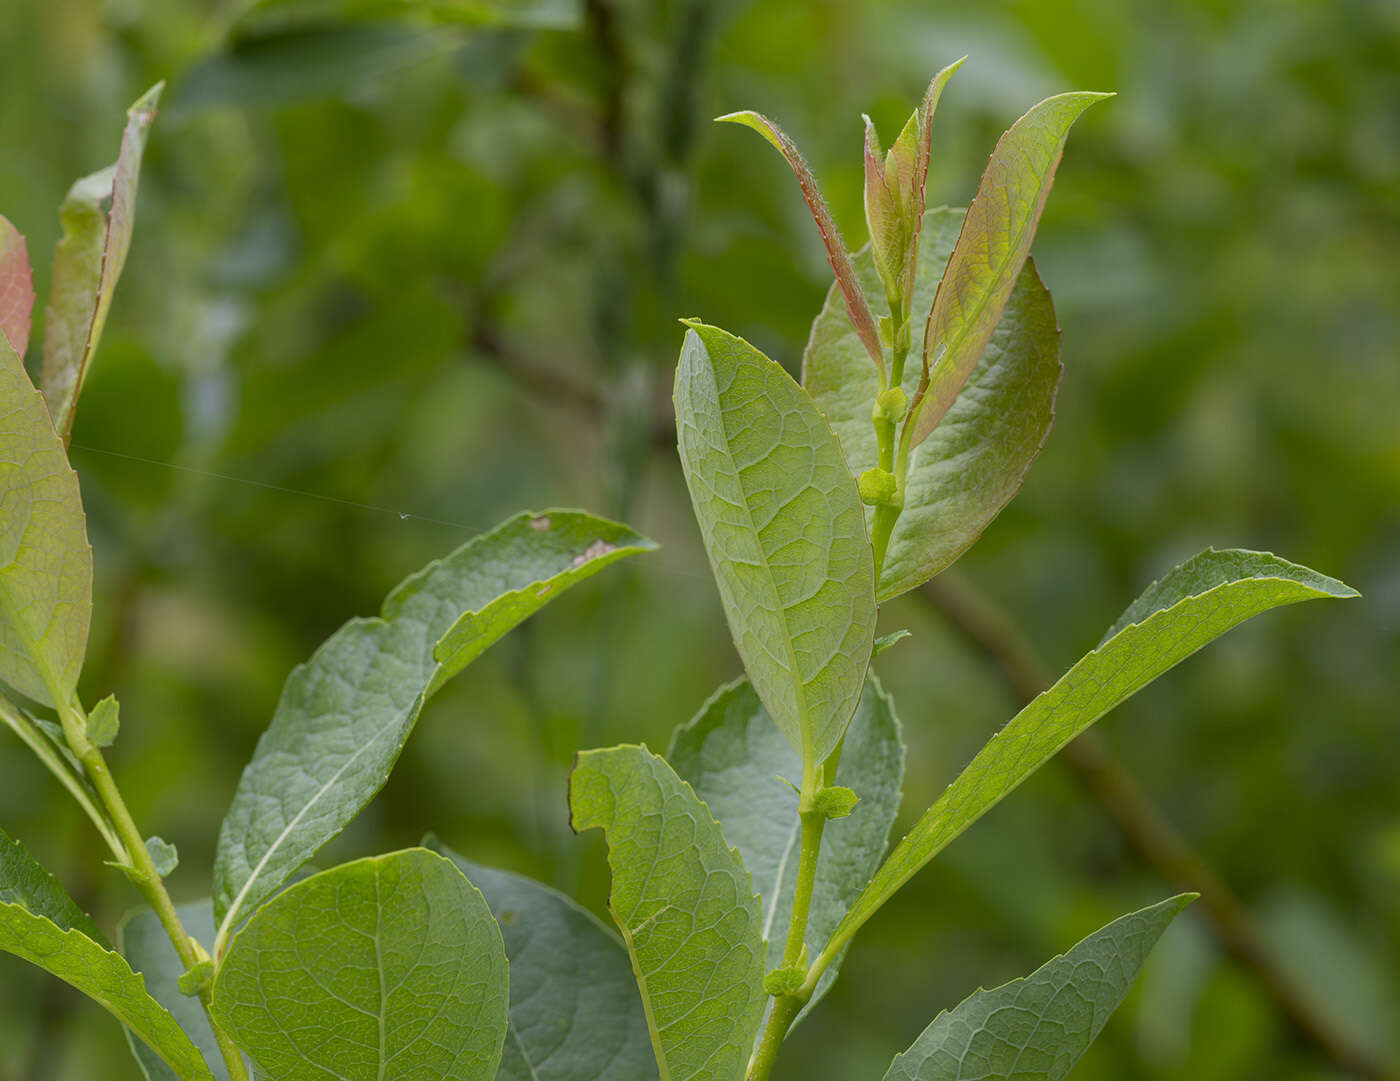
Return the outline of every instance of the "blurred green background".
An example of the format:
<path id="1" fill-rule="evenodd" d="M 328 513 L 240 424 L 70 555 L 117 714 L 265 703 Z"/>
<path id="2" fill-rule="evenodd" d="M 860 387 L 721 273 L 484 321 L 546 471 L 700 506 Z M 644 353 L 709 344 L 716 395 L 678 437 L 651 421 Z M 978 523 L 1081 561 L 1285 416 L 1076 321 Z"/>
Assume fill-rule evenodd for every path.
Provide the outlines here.
<path id="1" fill-rule="evenodd" d="M 159 78 L 170 82 L 142 173 L 135 242 L 72 440 L 97 560 L 97 613 L 83 697 L 119 694 L 124 723 L 113 761 L 142 826 L 178 844 L 177 899 L 204 895 L 219 821 L 288 671 L 349 616 L 370 613 L 398 579 L 519 508 L 574 504 L 628 519 L 665 549 L 569 594 L 481 659 L 431 707 L 387 789 L 320 862 L 412 844 L 429 828 L 471 857 L 535 874 L 600 908 L 607 884 L 597 841 L 568 833 L 563 779 L 577 747 L 643 739 L 656 749 L 737 666 L 666 428 L 680 316 L 697 315 L 745 336 L 794 369 L 830 274 L 787 168 L 754 135 L 707 120 L 749 106 L 778 118 L 806 151 L 852 247 L 862 242 L 860 112 L 892 137 L 935 69 L 968 52 L 936 119 L 930 203 L 966 204 L 998 133 L 1039 97 L 1070 88 L 1118 91 L 1076 127 L 1034 250 L 1065 330 L 1058 426 L 1022 492 L 958 569 L 1013 616 L 1056 673 L 1083 653 L 1150 579 L 1206 544 L 1270 549 L 1346 579 L 1364 600 L 1278 612 L 1241 629 L 1133 700 L 1101 727 L 1112 753 L 1235 890 L 1332 1027 L 1367 1054 L 1400 1059 L 1400 24 L 1389 0 L 995 0 L 975 5 L 924 0 L 547 0 L 471 4 L 482 26 L 346 16 L 396 5 L 282 3 L 318 18 L 240 21 L 239 4 L 199 0 L 8 0 L 0 14 L 0 209 L 28 236 L 41 299 L 67 185 L 114 159 L 127 105 Z M 1053 764 L 960 840 L 863 932 L 818 1020 L 797 1030 L 780 1077 L 875 1078 L 933 1016 L 975 988 L 1025 973 L 1114 915 L 1172 892 L 1071 774 Z M 1297 1033 L 1250 971 L 1227 958 L 1198 912 L 1171 930 L 1132 997 L 1073 1077 L 1297 1080 L 1353 1077 Z M 916 593 L 888 607 L 881 627 L 915 632 L 876 664 L 900 707 L 910 751 L 904 826 L 1018 705 L 998 672 Z M 0 1079 L 36 1081 L 139 1077 L 110 1018 L 20 961 L 0 957 Z M 136 901 L 77 812 L 15 740 L 0 740 L 0 818 L 110 927 Z"/>

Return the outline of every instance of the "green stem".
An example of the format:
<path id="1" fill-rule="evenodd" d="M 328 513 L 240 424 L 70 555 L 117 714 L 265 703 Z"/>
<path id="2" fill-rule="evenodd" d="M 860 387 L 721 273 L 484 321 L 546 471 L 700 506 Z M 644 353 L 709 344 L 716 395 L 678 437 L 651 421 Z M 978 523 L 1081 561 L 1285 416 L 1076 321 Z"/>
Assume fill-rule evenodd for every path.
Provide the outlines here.
<path id="1" fill-rule="evenodd" d="M 771 1011 L 757 1050 L 750 1063 L 746 1081 L 767 1081 L 771 1074 L 783 1042 L 787 1033 L 806 1000 L 795 996 L 784 995 L 774 999 Z"/>
<path id="2" fill-rule="evenodd" d="M 54 776 L 70 793 L 89 818 L 116 859 L 124 863 L 128 858 L 124 847 L 107 818 L 94 802 L 80 779 L 64 760 L 48 738 L 12 703 L 0 696 L 0 717 L 19 737 Z"/>
<path id="3" fill-rule="evenodd" d="M 102 802 L 126 851 L 126 865 L 130 870 L 128 877 L 158 917 L 186 970 L 207 959 L 207 954 L 185 929 L 174 904 L 150 855 L 143 837 L 120 792 L 100 749 L 85 736 L 85 721 L 78 706 L 69 706 L 61 712 L 65 733 L 72 749 L 82 763 L 97 795 Z M 249 1077 L 241 1054 L 228 1036 L 222 1031 L 211 1015 L 210 1023 L 233 1081 L 249 1081 Z M 207 989 L 200 997 L 208 1014 L 210 997 Z"/>

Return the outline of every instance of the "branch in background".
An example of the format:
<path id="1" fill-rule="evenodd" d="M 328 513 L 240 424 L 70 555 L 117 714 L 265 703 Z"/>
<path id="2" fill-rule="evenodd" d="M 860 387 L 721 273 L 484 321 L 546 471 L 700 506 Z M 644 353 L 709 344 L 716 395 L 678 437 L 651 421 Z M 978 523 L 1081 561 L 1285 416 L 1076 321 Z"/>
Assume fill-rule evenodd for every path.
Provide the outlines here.
<path id="1" fill-rule="evenodd" d="M 1068 744 L 1059 755 L 1147 862 L 1176 889 L 1200 892 L 1199 908 L 1214 935 L 1235 960 L 1250 971 L 1300 1035 L 1335 1064 L 1359 1076 L 1380 1081 L 1396 1081 L 1397 1074 L 1354 1042 L 1321 1011 L 1303 986 L 1282 965 L 1233 890 L 1182 837 L 1131 776 L 1113 757 L 1094 731 L 1089 731 Z M 933 609 L 997 665 L 1016 698 L 1027 704 L 1052 683 L 1038 655 L 1004 611 L 956 572 L 946 571 L 922 587 L 922 593 Z"/>

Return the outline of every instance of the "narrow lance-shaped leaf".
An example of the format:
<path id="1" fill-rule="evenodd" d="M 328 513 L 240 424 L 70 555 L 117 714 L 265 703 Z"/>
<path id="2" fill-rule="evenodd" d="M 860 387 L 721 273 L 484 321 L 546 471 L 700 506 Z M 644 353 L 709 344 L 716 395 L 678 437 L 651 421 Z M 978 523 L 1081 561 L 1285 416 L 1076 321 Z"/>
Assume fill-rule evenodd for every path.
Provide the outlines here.
<path id="1" fill-rule="evenodd" d="M 873 558 L 857 489 L 833 433 L 812 401 L 778 365 L 738 337 L 696 322 L 687 333 L 676 377 L 675 402 L 680 454 L 693 503 L 735 643 L 759 695 L 787 739 L 810 767 L 825 760 L 840 740 L 859 700 L 873 640 L 875 617 Z"/>
<path id="2" fill-rule="evenodd" d="M 601 827 L 606 834 L 612 878 L 609 908 L 622 933 L 641 992 L 655 1052 L 664 1081 L 732 1081 L 740 1077 L 749 1058 L 764 1004 L 764 947 L 760 930 L 760 904 L 739 854 L 730 848 L 708 809 L 663 760 L 637 745 L 580 753 L 570 781 L 571 822 L 576 831 Z"/>
<path id="3" fill-rule="evenodd" d="M 939 71 L 931 80 L 916 116 L 918 120 L 918 148 L 915 158 L 912 190 L 914 219 L 921 228 L 926 207 L 927 179 L 931 164 L 933 120 L 942 92 L 953 75 L 968 58 L 963 56 Z M 911 291 L 916 283 L 919 257 L 920 233 L 916 232 L 907 254 L 904 284 L 906 291 Z M 909 310 L 918 310 L 911 305 Z"/>
<path id="4" fill-rule="evenodd" d="M 1125 996 L 1161 935 L 1196 895 L 1184 894 L 1122 917 L 1098 930 L 1030 975 L 990 990 L 980 990 L 954 1008 L 941 1014 L 890 1067 L 883 1081 L 1062 1081 L 1086 1051 Z"/>
<path id="5" fill-rule="evenodd" d="M 0 831 L 0 948 L 45 970 L 87 995 L 122 1021 L 180 1081 L 214 1081 L 198 1049 L 166 1010 L 148 994 L 143 980 L 121 956 L 109 950 L 100 929 L 19 843 Z"/>
<path id="6" fill-rule="evenodd" d="M 656 548 L 654 543 L 626 527 L 575 510 L 520 514 L 405 581 L 387 597 L 380 618 L 350 620 L 288 679 L 271 723 L 244 774 L 221 831 L 215 866 L 215 912 L 221 923 L 215 949 L 223 947 L 233 927 L 352 819 L 384 784 L 428 697 L 454 672 L 546 601 L 619 559 Z"/>
<path id="7" fill-rule="evenodd" d="M 345 864 L 295 884 L 257 911 L 234 939 L 214 983 L 211 1015 L 252 1058 L 263 1081 L 301 1081 L 314 1078 L 374 1078 L 378 1081 L 493 1081 L 507 1030 L 507 964 L 499 928 L 481 894 L 449 860 L 420 848 Z"/>
<path id="8" fill-rule="evenodd" d="M 926 324 L 923 355 L 928 385 L 911 407 L 915 445 L 927 438 L 949 410 L 977 364 L 997 324 L 1027 256 L 1071 125 L 1089 106 L 1111 94 L 1076 92 L 1054 96 L 1033 107 L 1001 137 L 987 166 L 940 285 Z"/>
<path id="9" fill-rule="evenodd" d="M 619 938 L 593 915 L 562 894 L 524 876 L 482 866 L 462 858 L 430 836 L 424 845 L 452 860 L 481 891 L 501 927 L 510 973 L 510 1023 L 497 1081 L 655 1081 L 658 1073 L 644 1011 L 627 953 Z"/>
<path id="10" fill-rule="evenodd" d="M 148 993 L 170 1013 L 203 1055 L 217 1081 L 229 1081 L 228 1070 L 201 999 L 180 991 L 179 982 L 186 969 L 154 911 L 144 907 L 129 915 L 118 928 L 120 950 L 134 969 L 144 976 Z M 212 942 L 215 931 L 211 901 L 205 900 L 178 906 L 177 911 L 182 925 L 190 936 L 203 943 Z M 127 1029 L 128 1039 L 132 1051 L 148 1081 L 174 1081 L 175 1076 L 166 1063 Z"/>
<path id="11" fill-rule="evenodd" d="M 41 396 L 33 387 L 18 355 L 0 334 L 0 482 L 0 679 L 29 697 L 47 705 L 67 705 L 73 695 L 86 647 L 91 615 L 92 564 L 78 484 Z"/>
<path id="12" fill-rule="evenodd" d="M 34 297 L 32 274 L 25 239 L 8 219 L 0 214 L 0 335 L 5 337 L 16 354 L 23 357 L 27 348 Z"/>
<path id="13" fill-rule="evenodd" d="M 825 963 L 885 901 L 947 845 L 1075 737 L 1119 703 L 1218 636 L 1252 616 L 1275 607 L 1317 598 L 1352 598 L 1358 594 L 1344 583 L 1270 554 L 1236 550 L 1208 550 L 1171 571 L 1132 605 L 1107 638 L 1046 691 L 1037 697 L 989 741 L 894 850 L 834 934 L 818 963 Z"/>
<path id="14" fill-rule="evenodd" d="M 801 760 L 776 729 L 748 680 L 742 679 L 720 689 L 690 722 L 676 730 L 667 759 L 710 809 L 752 873 L 763 907 L 763 935 L 768 945 L 768 968 L 781 966 L 797 878 L 800 832 L 797 793 L 782 779 L 800 777 Z M 872 674 L 845 737 L 835 784 L 851 788 L 860 799 L 849 816 L 831 821 L 824 829 L 806 938 L 810 956 L 816 956 L 879 865 L 900 803 L 905 751 L 892 702 Z M 835 980 L 837 965 L 833 964 L 823 975 L 807 1008 L 815 1004 Z"/>
<path id="15" fill-rule="evenodd" d="M 885 365 L 883 350 L 876 322 L 865 296 L 857 284 L 843 240 L 808 165 L 793 141 L 771 120 L 753 111 L 741 111 L 718 117 L 716 121 L 742 124 L 756 131 L 783 155 L 797 177 L 804 199 L 817 226 L 839 289 L 844 297 L 849 318 L 868 355 L 884 381 Z"/>
<path id="16" fill-rule="evenodd" d="M 1061 371 L 1059 331 L 1051 298 L 1028 258 L 980 362 L 943 422 L 913 455 L 906 482 L 904 507 L 891 535 L 876 596 L 883 602 L 934 577 L 967 550 L 1019 489 L 1052 426 Z M 869 407 L 879 388 L 832 290 L 814 324 L 804 358 L 803 383 L 837 435 L 852 471 L 857 474 L 877 464 L 877 444 Z M 918 311 L 930 305 L 963 221 L 963 211 L 937 207 L 925 214 L 914 303 Z M 858 278 L 868 292 L 881 287 L 869 249 L 854 255 Z M 904 374 L 904 388 L 912 399 L 922 375 L 913 365 Z M 922 350 L 922 326 L 914 331 L 913 350 Z"/>
<path id="17" fill-rule="evenodd" d="M 50 296 L 46 312 L 42 388 L 56 426 L 66 444 L 70 436 L 77 400 L 105 325 L 112 298 L 131 243 L 137 187 L 144 149 L 164 83 L 156 85 L 131 106 L 115 165 L 75 182 L 59 211 L 63 234 L 55 250 Z M 110 207 L 105 214 L 101 205 L 110 199 Z"/>

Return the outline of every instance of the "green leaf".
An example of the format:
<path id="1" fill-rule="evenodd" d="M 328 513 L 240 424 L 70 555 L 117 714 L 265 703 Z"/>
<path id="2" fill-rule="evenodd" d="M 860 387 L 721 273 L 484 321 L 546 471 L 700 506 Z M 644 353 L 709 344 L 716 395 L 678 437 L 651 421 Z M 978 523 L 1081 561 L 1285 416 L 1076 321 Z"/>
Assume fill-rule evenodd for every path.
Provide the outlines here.
<path id="1" fill-rule="evenodd" d="M 16 354 L 23 358 L 28 343 L 34 294 L 32 275 L 25 239 L 8 219 L 0 214 L 0 336 L 4 336 Z"/>
<path id="2" fill-rule="evenodd" d="M 1063 1081 L 1122 1001 L 1160 936 L 1196 894 L 1184 894 L 1122 917 L 1089 936 L 1030 975 L 990 990 L 979 990 L 926 1028 L 907 1051 L 895 1057 L 884 1081 Z"/>
<path id="3" fill-rule="evenodd" d="M 1358 594 L 1341 582 L 1267 553 L 1205 550 L 1152 585 L 1127 611 L 1103 642 L 996 733 L 899 844 L 836 930 L 823 959 L 848 939 L 894 893 L 941 850 L 1067 744 L 1116 705 L 1232 627 L 1271 608 L 1317 598 L 1352 598 Z"/>
<path id="4" fill-rule="evenodd" d="M 1028 259 L 980 362 L 940 426 L 913 455 L 906 482 L 904 507 L 891 535 L 877 595 L 883 602 L 936 576 L 970 547 L 1017 491 L 1049 432 L 1061 373 L 1059 331 L 1051 298 Z M 832 291 L 814 325 L 804 357 L 803 382 L 837 435 L 849 465 L 856 474 L 877 464 L 877 443 L 870 410 L 880 387 L 847 323 L 839 297 Z M 938 207 L 926 213 L 919 247 L 914 308 L 921 311 L 931 304 L 963 220 L 963 211 Z M 868 248 L 854 255 L 856 273 L 867 292 L 882 288 Z M 921 376 L 916 364 L 905 371 L 904 388 L 912 401 Z M 922 350 L 922 327 L 915 326 L 911 349 Z"/>
<path id="5" fill-rule="evenodd" d="M 576 832 L 598 827 L 605 831 L 612 874 L 610 910 L 622 933 L 641 992 L 654 1049 L 664 1081 L 734 1081 L 742 1075 L 754 1042 L 766 997 L 763 990 L 765 952 L 760 927 L 760 904 L 740 855 L 729 846 L 709 810 L 665 762 L 640 745 L 580 753 L 569 783 L 572 824 Z"/>
<path id="6" fill-rule="evenodd" d="M 130 107 L 117 161 L 113 166 L 75 182 L 59 210 L 63 234 L 55 250 L 49 301 L 46 309 L 42 386 L 57 431 L 68 441 L 79 395 L 101 336 L 110 306 L 131 243 L 137 187 L 144 148 L 164 83 L 152 88 Z M 110 210 L 104 213 L 101 205 L 110 199 Z"/>
<path id="7" fill-rule="evenodd" d="M 229 1074 L 202 1003 L 184 994 L 179 987 L 186 970 L 156 915 L 150 908 L 140 908 L 127 917 L 118 928 L 120 950 L 134 968 L 144 976 L 149 994 L 169 1012 L 202 1053 L 217 1081 L 229 1081 Z M 215 931 L 212 902 L 206 900 L 178 906 L 177 911 L 183 926 L 192 937 L 203 943 L 212 942 Z M 133 1053 L 149 1081 L 174 1081 L 175 1076 L 167 1065 L 144 1044 L 134 1039 L 128 1029 L 127 1035 Z"/>
<path id="8" fill-rule="evenodd" d="M 380 618 L 350 620 L 288 679 L 271 723 L 244 774 L 221 832 L 215 866 L 215 910 L 220 922 L 216 953 L 235 925 L 356 816 L 384 784 L 428 696 L 465 663 L 544 602 L 620 558 L 655 548 L 654 543 L 621 525 L 577 511 L 553 510 L 539 514 L 521 513 L 406 580 L 387 597 Z M 443 648 L 450 664 L 435 660 L 439 642 L 449 634 L 458 645 Z"/>
<path id="9" fill-rule="evenodd" d="M 97 703 L 87 716 L 86 727 L 87 738 L 99 747 L 108 747 L 114 743 L 119 733 L 119 705 L 114 696 L 108 695 Z"/>
<path id="10" fill-rule="evenodd" d="M 690 722 L 676 730 L 667 758 L 710 809 L 752 873 L 762 901 L 768 968 L 781 966 L 796 882 L 800 828 L 797 793 L 779 778 L 796 775 L 801 761 L 777 732 L 748 680 L 740 680 L 721 688 Z M 872 674 L 846 735 L 835 783 L 852 789 L 860 799 L 849 817 L 829 822 L 824 830 L 806 942 L 810 956 L 815 957 L 875 871 L 888 845 L 889 833 L 899 807 L 905 755 L 900 725 L 888 696 Z M 823 974 L 810 1003 L 815 1003 L 835 981 L 835 963 Z"/>
<path id="11" fill-rule="evenodd" d="M 1089 106 L 1111 94 L 1076 92 L 1054 96 L 1033 107 L 1004 133 L 991 156 L 938 289 L 926 324 L 923 357 L 929 381 L 925 396 L 912 404 L 915 445 L 927 438 L 948 412 L 979 360 L 996 327 L 1029 251 L 1070 127 Z"/>
<path id="12" fill-rule="evenodd" d="M 20 905 L 34 915 L 46 918 L 63 931 L 76 930 L 103 946 L 108 946 L 105 937 L 95 921 L 76 904 L 54 877 L 35 860 L 20 842 L 0 829 L 0 903 Z"/>
<path id="13" fill-rule="evenodd" d="M 562 894 L 528 878 L 471 863 L 430 837 L 424 845 L 452 860 L 482 892 L 501 928 L 510 970 L 510 1025 L 497 1081 L 655 1081 L 658 1072 L 645 1017 L 628 956 L 620 940 L 595 917 Z"/>
<path id="14" fill-rule="evenodd" d="M 157 873 L 162 879 L 166 877 L 176 869 L 179 863 L 177 847 L 157 835 L 146 839 L 145 846 Z"/>
<path id="15" fill-rule="evenodd" d="M 738 337 L 695 322 L 687 332 L 676 377 L 675 402 L 680 454 L 691 496 L 735 642 L 761 700 L 807 767 L 821 763 L 839 743 L 859 699 L 873 643 L 875 617 L 873 557 L 855 484 L 836 439 L 814 403 L 778 365 Z"/>
<path id="16" fill-rule="evenodd" d="M 507 1028 L 507 963 L 499 929 L 483 897 L 450 861 L 421 848 L 344 864 L 292 886 L 256 912 L 234 938 L 215 982 L 211 1004 L 213 1017 L 252 1058 L 262 1081 L 298 1081 L 325 1078 L 375 1078 L 379 1081 L 492 1081 L 500 1061 Z"/>
<path id="17" fill-rule="evenodd" d="M 44 916 L 31 912 L 21 904 L 0 902 L 0 951 L 11 953 L 57 976 L 104 1007 L 142 1039 L 174 1072 L 181 1081 L 212 1081 L 212 1076 L 199 1051 L 169 1013 L 147 993 L 142 977 L 132 971 L 126 960 L 76 929 L 66 929 Z"/>
<path id="18" fill-rule="evenodd" d="M 0 334 L 0 494 L 0 678 L 34 700 L 53 707 L 71 702 L 85 652 L 91 616 L 92 562 L 77 478 L 70 466 L 43 399 L 33 387 L 18 355 Z"/>

